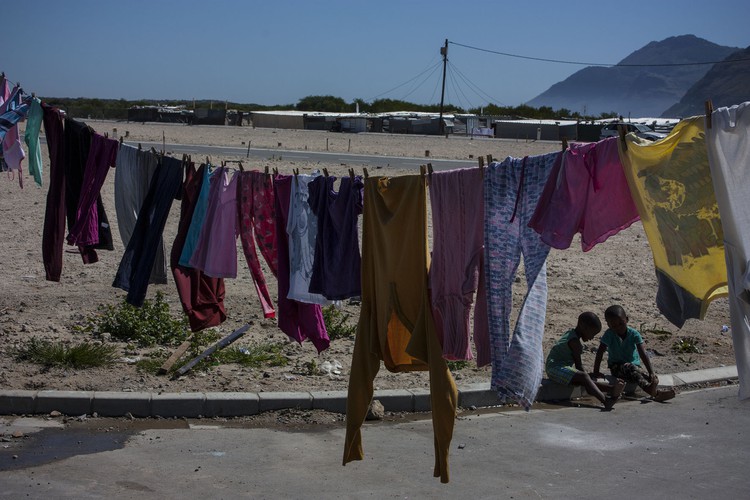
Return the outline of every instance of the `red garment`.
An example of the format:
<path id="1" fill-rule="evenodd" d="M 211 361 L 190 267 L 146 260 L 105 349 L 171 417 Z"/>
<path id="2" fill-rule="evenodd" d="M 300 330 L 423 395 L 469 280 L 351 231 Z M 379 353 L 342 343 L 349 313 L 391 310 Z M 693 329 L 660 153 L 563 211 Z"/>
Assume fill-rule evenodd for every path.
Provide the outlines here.
<path id="1" fill-rule="evenodd" d="M 261 252 L 265 250 L 264 257 L 276 274 L 275 223 L 273 215 L 273 190 L 271 177 L 257 171 L 238 172 L 237 199 L 241 242 L 246 260 L 251 272 L 256 289 L 266 318 L 275 318 L 275 313 L 264 275 L 260 265 L 255 246 L 256 236 Z"/>
<path id="2" fill-rule="evenodd" d="M 186 174 L 182 189 L 182 199 L 180 217 L 177 233 L 170 254 L 170 265 L 183 309 L 187 316 L 192 331 L 197 331 L 221 324 L 226 318 L 224 303 L 225 290 L 223 278 L 214 278 L 207 276 L 200 270 L 179 265 L 179 260 L 193 213 L 204 175 L 207 175 L 206 171 L 207 167 L 203 164 L 196 173 L 194 164 L 186 161 Z"/>
<path id="3" fill-rule="evenodd" d="M 49 174 L 50 180 L 46 201 L 46 205 L 42 239 L 42 256 L 47 281 L 60 282 L 63 260 L 63 243 L 65 236 L 65 225 L 66 207 L 65 202 L 66 180 L 64 170 L 64 146 L 63 113 L 57 109 L 43 103 L 43 120 L 50 161 Z"/>

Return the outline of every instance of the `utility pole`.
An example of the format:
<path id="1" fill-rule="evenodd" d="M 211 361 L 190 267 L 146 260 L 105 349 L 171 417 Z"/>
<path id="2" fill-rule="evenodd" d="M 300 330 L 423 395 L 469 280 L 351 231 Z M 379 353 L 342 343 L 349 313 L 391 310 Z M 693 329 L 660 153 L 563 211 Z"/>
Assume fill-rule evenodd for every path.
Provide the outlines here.
<path id="1" fill-rule="evenodd" d="M 445 84 L 446 80 L 447 55 L 448 51 L 448 39 L 445 39 L 444 46 L 440 48 L 440 52 L 443 57 L 443 69 L 442 86 L 440 107 L 439 122 L 439 132 L 442 136 L 444 132 L 443 116 L 444 104 Z"/>

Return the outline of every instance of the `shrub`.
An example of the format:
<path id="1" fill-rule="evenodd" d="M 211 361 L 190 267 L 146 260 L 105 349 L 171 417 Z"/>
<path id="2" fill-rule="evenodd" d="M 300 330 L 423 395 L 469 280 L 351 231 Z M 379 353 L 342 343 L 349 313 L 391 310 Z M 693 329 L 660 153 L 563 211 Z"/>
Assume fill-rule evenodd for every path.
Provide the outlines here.
<path id="1" fill-rule="evenodd" d="M 351 315 L 347 313 L 342 312 L 332 305 L 330 305 L 323 308 L 322 311 L 324 321 L 328 334 L 330 340 L 334 340 L 342 338 L 350 338 L 354 336 L 356 332 L 357 326 L 348 322 Z"/>
<path id="2" fill-rule="evenodd" d="M 112 337 L 122 341 L 134 342 L 143 347 L 158 345 L 177 345 L 186 339 L 189 334 L 189 326 L 185 315 L 180 319 L 175 319 L 170 315 L 169 306 L 164 299 L 164 292 L 157 292 L 153 301 L 146 299 L 140 308 L 128 304 L 124 299 L 120 305 L 100 305 L 98 314 L 86 319 L 84 324 L 77 329 L 98 335 L 109 333 Z"/>

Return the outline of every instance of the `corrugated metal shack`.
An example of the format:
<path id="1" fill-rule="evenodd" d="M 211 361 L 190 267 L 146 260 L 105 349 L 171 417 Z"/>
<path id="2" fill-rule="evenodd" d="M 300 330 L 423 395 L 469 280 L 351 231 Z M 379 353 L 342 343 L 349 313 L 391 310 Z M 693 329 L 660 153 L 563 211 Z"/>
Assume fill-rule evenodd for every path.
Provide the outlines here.
<path id="1" fill-rule="evenodd" d="M 139 122 L 156 122 L 179 123 L 193 123 L 194 116 L 192 110 L 188 110 L 181 106 L 160 106 L 134 106 L 128 109 L 128 121 Z"/>
<path id="2" fill-rule="evenodd" d="M 570 140 L 577 140 L 577 122 L 572 120 L 495 120 L 493 123 L 496 138 L 532 140 L 551 140 L 555 141 L 560 140 L 564 137 Z"/>

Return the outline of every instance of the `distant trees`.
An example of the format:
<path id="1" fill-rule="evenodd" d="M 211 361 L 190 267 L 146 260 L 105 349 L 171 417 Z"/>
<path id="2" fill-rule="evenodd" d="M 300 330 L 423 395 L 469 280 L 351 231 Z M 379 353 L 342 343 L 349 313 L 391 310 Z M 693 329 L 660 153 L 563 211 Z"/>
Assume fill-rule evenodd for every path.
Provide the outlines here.
<path id="1" fill-rule="evenodd" d="M 184 106 L 188 109 L 199 108 L 214 108 L 225 107 L 245 112 L 267 110 L 288 110 L 332 112 L 337 113 L 355 112 L 358 103 L 360 113 L 385 113 L 399 111 L 428 112 L 436 113 L 440 111 L 439 104 L 417 104 L 402 100 L 388 99 L 377 99 L 371 102 L 358 98 L 349 103 L 342 98 L 330 95 L 310 95 L 301 99 L 295 104 L 263 105 L 252 103 L 240 103 L 217 100 L 136 100 L 88 98 L 67 98 L 41 97 L 45 102 L 63 109 L 72 117 L 122 120 L 127 119 L 128 108 L 135 106 L 160 105 L 173 106 Z M 466 113 L 496 116 L 509 116 L 534 119 L 573 119 L 588 120 L 602 118 L 616 117 L 617 113 L 603 113 L 598 116 L 584 116 L 564 108 L 555 110 L 547 106 L 536 108 L 524 104 L 517 106 L 501 106 L 489 104 L 480 108 L 471 108 L 467 110 L 448 103 L 444 108 L 444 113 Z"/>

